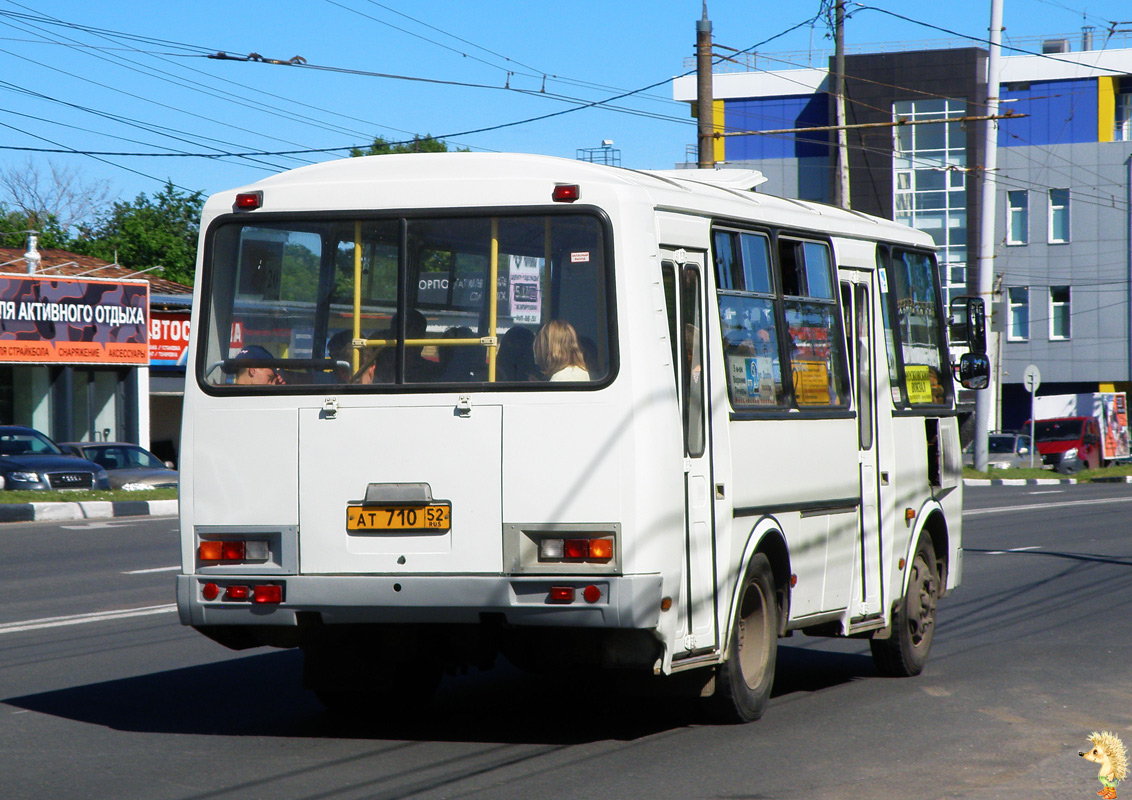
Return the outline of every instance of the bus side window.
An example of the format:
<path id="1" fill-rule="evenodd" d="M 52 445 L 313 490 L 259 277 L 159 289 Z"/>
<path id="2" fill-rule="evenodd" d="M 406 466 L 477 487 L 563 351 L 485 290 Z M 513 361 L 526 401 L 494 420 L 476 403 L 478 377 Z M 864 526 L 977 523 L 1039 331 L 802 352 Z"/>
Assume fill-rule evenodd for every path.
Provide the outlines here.
<path id="1" fill-rule="evenodd" d="M 951 375 L 944 331 L 943 308 L 934 257 L 929 253 L 894 248 L 888 261 L 887 280 L 891 291 L 895 318 L 891 322 L 899 348 L 899 375 L 904 401 L 911 405 L 942 405 L 950 402 L 952 391 Z M 895 390 L 892 399 L 898 399 Z"/>
<path id="2" fill-rule="evenodd" d="M 782 381 L 778 327 L 772 278 L 769 237 L 762 233 L 718 230 L 713 235 L 713 253 L 718 285 L 718 303 L 729 396 L 735 410 L 785 405 L 785 393 Z"/>
<path id="3" fill-rule="evenodd" d="M 669 338 L 672 352 L 672 366 L 676 388 L 679 390 L 679 339 L 677 335 L 677 318 L 675 265 L 671 262 L 666 261 L 661 264 L 663 290 L 664 294 L 668 325 Z"/>
<path id="4" fill-rule="evenodd" d="M 702 345 L 703 320 L 701 313 L 701 290 L 700 275 L 696 268 L 688 266 L 683 269 L 683 284 L 681 296 L 681 319 L 683 330 L 684 357 L 683 362 L 683 381 L 685 404 L 684 413 L 686 454 L 694 458 L 702 456 L 705 450 L 705 388 L 706 376 L 703 370 L 704 363 Z"/>
<path id="5" fill-rule="evenodd" d="M 778 250 L 782 278 L 789 353 L 795 400 L 799 406 L 844 406 L 848 404 L 847 383 L 845 373 L 845 343 L 833 287 L 831 254 L 827 243 L 780 238 Z"/>

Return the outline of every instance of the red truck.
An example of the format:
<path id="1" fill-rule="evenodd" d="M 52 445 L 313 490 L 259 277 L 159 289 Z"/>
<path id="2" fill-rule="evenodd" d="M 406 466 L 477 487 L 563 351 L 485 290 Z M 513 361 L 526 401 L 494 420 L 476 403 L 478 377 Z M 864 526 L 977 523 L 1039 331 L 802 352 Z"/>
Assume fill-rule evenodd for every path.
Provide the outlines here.
<path id="1" fill-rule="evenodd" d="M 1043 464 L 1063 473 L 1071 473 L 1083 469 L 1099 468 L 1114 460 L 1130 458 L 1130 434 L 1126 395 L 1122 392 L 1091 393 L 1039 396 L 1033 398 L 1033 412 L 1036 423 L 1033 439 Z M 1030 422 L 1026 421 L 1023 432 L 1030 433 Z"/>
<path id="2" fill-rule="evenodd" d="M 1033 440 L 1043 465 L 1050 466 L 1058 472 L 1069 474 L 1085 469 L 1097 469 L 1103 464 L 1099 426 L 1096 418 L 1076 416 L 1037 420 L 1034 424 Z M 1030 432 L 1030 422 L 1026 421 L 1023 431 Z"/>

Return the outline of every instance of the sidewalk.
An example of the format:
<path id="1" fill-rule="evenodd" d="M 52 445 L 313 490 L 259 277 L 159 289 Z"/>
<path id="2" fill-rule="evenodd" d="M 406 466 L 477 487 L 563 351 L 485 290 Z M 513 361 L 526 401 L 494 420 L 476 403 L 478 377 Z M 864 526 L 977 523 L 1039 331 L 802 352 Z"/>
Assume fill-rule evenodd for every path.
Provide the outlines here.
<path id="1" fill-rule="evenodd" d="M 1073 478 L 1034 478 L 1024 479 L 1016 478 L 1012 479 L 1004 478 L 987 479 L 963 478 L 964 486 L 1028 486 L 1077 484 L 1077 480 Z"/>
<path id="2" fill-rule="evenodd" d="M 1042 478 L 1020 479 L 982 479 L 964 478 L 964 486 L 1017 486 L 1077 484 L 1078 480 L 1074 478 Z M 1097 477 L 1092 479 L 1092 483 L 1132 483 L 1132 476 L 1117 476 L 1113 477 Z"/>
<path id="3" fill-rule="evenodd" d="M 178 499 L 146 501 L 92 501 L 68 503 L 64 502 L 22 503 L 0 504 L 0 523 L 9 522 L 52 521 L 141 516 L 176 516 L 178 512 Z"/>

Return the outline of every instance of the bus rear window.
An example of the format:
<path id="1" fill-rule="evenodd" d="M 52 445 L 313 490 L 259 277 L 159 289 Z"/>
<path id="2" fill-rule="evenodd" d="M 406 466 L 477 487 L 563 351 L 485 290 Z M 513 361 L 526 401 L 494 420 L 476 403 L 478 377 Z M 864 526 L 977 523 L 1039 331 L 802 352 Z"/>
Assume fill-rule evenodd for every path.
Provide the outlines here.
<path id="1" fill-rule="evenodd" d="M 585 213 L 534 216 L 475 216 L 384 219 L 234 220 L 215 227 L 208 236 L 208 317 L 203 328 L 198 366 L 201 383 L 216 387 L 251 385 L 270 392 L 272 387 L 320 384 L 366 387 L 375 391 L 406 384 L 441 386 L 500 384 L 528 388 L 541 383 L 561 388 L 590 385 L 610 378 L 616 361 L 610 331 L 611 285 L 604 230 L 598 219 Z"/>

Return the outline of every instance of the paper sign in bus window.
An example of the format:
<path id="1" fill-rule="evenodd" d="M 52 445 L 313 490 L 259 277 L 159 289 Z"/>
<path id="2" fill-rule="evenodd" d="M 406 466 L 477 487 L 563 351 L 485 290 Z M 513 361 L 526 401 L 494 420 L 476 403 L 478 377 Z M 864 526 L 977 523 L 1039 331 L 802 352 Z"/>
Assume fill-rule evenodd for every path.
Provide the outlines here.
<path id="1" fill-rule="evenodd" d="M 793 380 L 796 399 L 799 405 L 830 405 L 831 401 L 828 365 L 823 361 L 794 361 L 793 366 Z"/>
<path id="2" fill-rule="evenodd" d="M 777 401 L 775 388 L 774 365 L 773 359 L 768 356 L 747 357 L 728 355 L 729 380 L 734 408 L 775 405 Z"/>
<path id="3" fill-rule="evenodd" d="M 927 365 L 905 365 L 905 371 L 906 385 L 909 401 L 914 404 L 929 404 L 933 402 L 930 369 Z"/>

